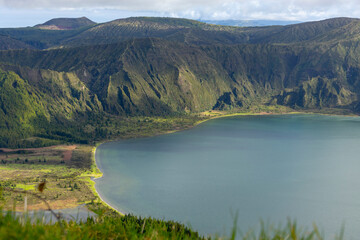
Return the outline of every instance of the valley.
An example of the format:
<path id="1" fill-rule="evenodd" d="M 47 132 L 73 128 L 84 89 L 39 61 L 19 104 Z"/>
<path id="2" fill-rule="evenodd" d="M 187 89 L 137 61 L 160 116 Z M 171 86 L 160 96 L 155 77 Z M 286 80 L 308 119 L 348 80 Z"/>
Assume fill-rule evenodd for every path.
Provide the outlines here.
<path id="1" fill-rule="evenodd" d="M 360 19 L 348 18 L 338 18 L 280 26 L 244 27 L 225 26 L 178 18 L 134 17 L 102 23 L 96 23 L 84 17 L 73 19 L 54 19 L 33 27 L 0 29 L 0 184 L 3 189 L 0 207 L 7 210 L 23 211 L 25 202 L 23 195 L 6 189 L 38 193 L 37 185 L 45 181 L 46 189 L 41 195 L 55 209 L 72 208 L 85 203 L 94 212 L 104 211 L 110 215 L 115 213 L 100 201 L 91 179 L 102 176 L 94 161 L 93 150 L 100 143 L 116 140 L 148 137 L 188 129 L 209 119 L 237 115 L 256 115 L 294 113 L 316 113 L 342 115 L 359 115 L 360 111 Z M 26 208 L 33 210 L 46 208 L 39 199 L 29 199 Z"/>

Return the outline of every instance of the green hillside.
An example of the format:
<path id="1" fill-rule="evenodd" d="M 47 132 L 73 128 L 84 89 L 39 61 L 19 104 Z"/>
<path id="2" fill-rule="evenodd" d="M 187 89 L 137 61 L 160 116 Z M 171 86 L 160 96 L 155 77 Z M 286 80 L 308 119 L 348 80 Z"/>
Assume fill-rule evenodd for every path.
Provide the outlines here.
<path id="1" fill-rule="evenodd" d="M 63 40 L 73 37 L 91 27 L 91 25 L 80 28 L 69 30 L 57 30 L 57 31 L 45 29 L 40 29 L 35 27 L 17 28 L 0 28 L 0 36 L 7 37 L 13 39 L 22 43 L 22 45 L 16 47 L 8 48 L 2 47 L 1 51 L 2 50 L 17 49 L 46 49 L 54 47 L 58 47 Z"/>
<path id="2" fill-rule="evenodd" d="M 30 134 L 34 132 L 34 123 L 43 121 L 47 119 L 48 115 L 47 115 L 39 97 L 36 93 L 36 90 L 30 86 L 22 79 L 14 73 L 0 71 L 0 95 L 1 109 L 0 107 L 1 139 L 2 142 L 7 142 L 7 135 L 12 131 L 20 137 L 30 133 Z"/>
<path id="3" fill-rule="evenodd" d="M 4 50 L 21 49 L 34 49 L 34 47 L 19 40 L 11 38 L 12 37 L 4 36 L 0 35 L 0 50 Z"/>
<path id="4" fill-rule="evenodd" d="M 82 132 L 75 120 L 78 116 L 86 114 L 93 111 L 99 112 L 103 109 L 95 96 L 90 96 L 88 92 L 78 78 L 72 74 L 60 73 L 47 70 L 34 70 L 26 68 L 17 68 L 17 70 L 24 73 L 25 78 L 20 77 L 12 71 L 0 71 L 0 124 L 0 145 L 16 147 L 23 146 L 40 146 L 57 143 L 55 140 L 68 142 L 67 141 L 87 142 L 86 136 L 78 138 L 77 133 Z M 42 136 L 50 140 L 46 140 L 39 138 L 35 142 L 31 139 L 27 140 L 31 136 Z"/>
<path id="5" fill-rule="evenodd" d="M 143 17 L 122 19 L 102 24 L 90 25 L 76 30 L 56 31 L 33 28 L 0 29 L 4 39 L 17 39 L 14 47 L 4 44 L 3 49 L 19 48 L 19 50 L 0 50 L 0 69 L 5 82 L 18 81 L 21 85 L 15 90 L 9 82 L 1 91 L 1 101 L 3 112 L 2 132 L 10 132 L 13 139 L 25 139 L 34 135 L 64 141 L 85 141 L 107 134 L 98 130 L 90 134 L 87 125 L 92 120 L 91 128 L 104 127 L 104 115 L 109 118 L 143 116 L 181 116 L 212 110 L 244 111 L 259 106 L 281 105 L 301 110 L 353 113 L 360 112 L 360 64 L 359 43 L 360 23 L 359 19 L 341 18 L 284 26 L 259 27 L 247 28 L 212 25 L 185 19 Z M 5 134 L 1 145 L 17 145 L 8 140 Z M 13 109 L 11 114 L 5 113 L 6 109 Z M 62 132 L 55 135 L 60 127 Z M 30 48 L 50 48 L 40 50 Z"/>

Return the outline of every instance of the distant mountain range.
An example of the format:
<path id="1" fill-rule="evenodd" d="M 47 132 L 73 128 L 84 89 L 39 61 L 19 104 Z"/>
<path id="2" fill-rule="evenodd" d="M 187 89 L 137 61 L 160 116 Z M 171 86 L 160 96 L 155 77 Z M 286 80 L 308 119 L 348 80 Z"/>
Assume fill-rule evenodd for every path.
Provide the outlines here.
<path id="1" fill-rule="evenodd" d="M 229 26 L 247 27 L 264 26 L 269 26 L 286 25 L 302 23 L 299 21 L 291 21 L 271 20 L 200 20 L 198 21 L 204 22 L 210 24 L 222 25 Z"/>
<path id="2" fill-rule="evenodd" d="M 97 24 L 85 17 L 80 18 L 58 18 L 52 19 L 42 24 L 35 25 L 34 28 L 53 30 L 72 30 Z M 268 26 L 287 25 L 301 23 L 300 21 L 292 21 L 270 20 L 198 20 L 201 22 L 218 25 L 231 26 L 245 27 L 260 26 Z"/>
<path id="3" fill-rule="evenodd" d="M 0 146 L 12 146 L 17 139 L 32 136 L 51 137 L 62 128 L 61 136 L 70 136 L 74 132 L 64 130 L 63 126 L 76 123 L 76 131 L 88 131 L 86 122 L 98 115 L 125 116 L 145 116 L 182 114 L 214 109 L 222 110 L 245 109 L 262 105 L 283 105 L 298 109 L 312 109 L 317 110 L 328 108 L 355 113 L 360 113 L 360 19 L 340 18 L 282 26 L 248 27 L 238 27 L 208 24 L 194 20 L 169 18 L 134 17 L 98 24 L 86 19 L 56 19 L 34 27 L 10 29 L 0 29 Z M 57 26 L 49 28 L 43 26 Z"/>

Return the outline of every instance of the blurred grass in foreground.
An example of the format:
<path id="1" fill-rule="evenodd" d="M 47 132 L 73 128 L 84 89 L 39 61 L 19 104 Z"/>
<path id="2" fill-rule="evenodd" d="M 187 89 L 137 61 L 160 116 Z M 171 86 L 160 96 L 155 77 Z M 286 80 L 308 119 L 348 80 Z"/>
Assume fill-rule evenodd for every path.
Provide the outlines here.
<path id="1" fill-rule="evenodd" d="M 20 217 L 14 215 L 12 211 L 0 213 L 0 239 L 72 239 L 232 239 L 255 240 L 255 239 L 264 240 L 270 239 L 275 240 L 321 240 L 325 239 L 320 233 L 315 224 L 312 230 L 308 231 L 300 229 L 294 221 L 288 220 L 286 226 L 282 227 L 275 227 L 271 225 L 267 225 L 261 222 L 261 227 L 259 231 L 250 231 L 243 234 L 235 228 L 233 228 L 231 235 L 227 237 L 211 236 L 213 237 L 204 237 L 195 231 L 184 225 L 176 222 L 147 218 L 136 217 L 131 215 L 121 216 L 114 213 L 110 214 L 102 214 L 101 209 L 97 218 L 88 218 L 85 222 L 68 221 L 61 220 L 61 222 L 45 223 L 40 219 L 36 220 L 28 218 L 25 215 Z M 337 240 L 343 239 L 343 230 L 339 236 L 334 238 Z M 234 224 L 236 227 L 236 220 Z"/>

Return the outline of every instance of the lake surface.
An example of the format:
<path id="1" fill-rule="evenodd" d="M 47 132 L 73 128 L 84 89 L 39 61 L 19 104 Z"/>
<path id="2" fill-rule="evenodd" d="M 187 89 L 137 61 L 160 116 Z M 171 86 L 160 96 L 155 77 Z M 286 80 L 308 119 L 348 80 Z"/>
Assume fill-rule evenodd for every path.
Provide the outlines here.
<path id="1" fill-rule="evenodd" d="M 122 212 L 145 216 L 175 220 L 189 225 L 203 234 L 229 234 L 232 227 L 235 213 L 238 212 L 238 224 L 244 233 L 250 228 L 257 229 L 261 218 L 272 223 L 286 225 L 286 218 L 296 219 L 298 224 L 310 228 L 315 221 L 327 239 L 332 239 L 335 233 L 339 233 L 344 223 L 346 239 L 357 239 L 360 235 L 360 118 L 354 117 L 311 115 L 271 115 L 269 116 L 252 116 L 221 118 L 212 120 L 185 131 L 142 139 L 135 139 L 106 143 L 99 146 L 96 152 L 96 161 L 104 176 L 96 181 L 96 188 L 106 202 Z"/>

